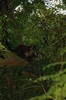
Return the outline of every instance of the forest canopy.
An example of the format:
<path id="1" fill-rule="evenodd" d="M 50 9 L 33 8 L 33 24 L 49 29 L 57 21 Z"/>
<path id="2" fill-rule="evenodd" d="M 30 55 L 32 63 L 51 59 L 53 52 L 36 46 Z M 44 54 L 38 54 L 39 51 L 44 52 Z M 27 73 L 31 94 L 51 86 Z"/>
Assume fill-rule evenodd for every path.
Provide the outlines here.
<path id="1" fill-rule="evenodd" d="M 64 0 L 63 1 L 59 0 L 54 0 L 54 2 L 52 2 L 53 0 L 6 0 L 0 0 L 0 80 L 1 78 L 0 85 L 0 99 L 3 100 L 66 100 L 66 14 L 65 12 L 66 8 L 66 1 Z"/>

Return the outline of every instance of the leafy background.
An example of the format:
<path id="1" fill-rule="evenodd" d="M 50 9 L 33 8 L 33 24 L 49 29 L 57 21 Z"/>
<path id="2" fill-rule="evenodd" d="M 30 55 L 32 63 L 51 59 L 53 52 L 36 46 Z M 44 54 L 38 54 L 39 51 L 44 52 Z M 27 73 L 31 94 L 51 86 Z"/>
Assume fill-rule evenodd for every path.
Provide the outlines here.
<path id="1" fill-rule="evenodd" d="M 0 85 L 0 99 L 3 100 L 66 100 L 66 15 L 61 14 L 58 13 L 57 9 L 62 8 L 62 9 L 66 9 L 66 4 L 65 0 L 63 0 L 63 4 L 59 6 L 57 5 L 53 8 L 51 8 L 47 9 L 46 6 L 42 0 L 35 0 L 31 3 L 26 0 L 9 0 L 9 2 L 7 1 L 5 5 L 4 4 L 4 3 L 0 1 L 1 8 L 2 10 L 0 16 L 0 61 L 2 61 L 6 58 L 8 58 L 8 56 L 3 56 L 5 52 L 13 52 L 10 50 L 12 50 L 19 46 L 23 44 L 27 46 L 31 46 L 31 45 L 35 46 L 36 58 L 31 62 L 28 64 L 24 66 L 23 65 L 19 66 L 16 63 L 16 66 L 14 67 L 10 65 L 6 65 L 2 63 L 4 65 L 0 67 L 0 80 L 1 78 Z M 18 10 L 16 10 L 14 9 L 18 6 L 19 6 Z M 7 11 L 6 6 L 6 4 L 9 8 Z M 19 57 L 17 61 L 19 64 L 19 59 L 20 61 Z M 9 48 L 7 43 L 8 42 L 10 47 Z M 20 7 L 22 7 L 22 10 L 20 10 Z M 55 7 L 57 6 L 58 8 L 56 9 Z M 5 11 L 3 8 L 3 7 L 6 9 Z M 15 61 L 13 62 L 16 62 L 16 60 L 14 57 Z M 3 40 L 4 38 L 4 42 Z M 7 38 L 7 42 L 6 41 Z"/>

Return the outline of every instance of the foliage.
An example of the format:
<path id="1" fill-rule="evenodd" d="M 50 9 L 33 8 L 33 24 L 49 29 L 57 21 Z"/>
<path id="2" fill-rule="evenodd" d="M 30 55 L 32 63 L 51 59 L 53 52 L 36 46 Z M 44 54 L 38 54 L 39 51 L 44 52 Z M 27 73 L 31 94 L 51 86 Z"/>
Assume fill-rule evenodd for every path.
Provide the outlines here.
<path id="1" fill-rule="evenodd" d="M 7 52 L 8 52 L 7 48 L 5 46 L 4 47 L 0 41 L 0 53 Z"/>
<path id="2" fill-rule="evenodd" d="M 66 5 L 66 1 L 64 0 L 63 1 L 64 5 Z"/>
<path id="3" fill-rule="evenodd" d="M 65 100 L 66 96 L 65 91 L 66 93 L 66 80 L 65 79 L 66 75 L 65 72 L 66 74 L 66 69 L 62 71 L 53 75 L 47 76 L 45 76 L 41 78 L 40 77 L 40 81 L 44 80 L 42 81 L 48 80 L 49 83 L 49 80 L 52 80 L 52 84 L 51 82 L 52 85 L 48 91 L 48 93 L 47 91 L 44 95 L 34 98 L 29 99 L 31 100 L 47 100 L 48 99 L 55 100 L 53 99 L 58 100 L 63 100 L 64 99 Z M 45 86 L 44 88 L 46 88 Z M 39 80 L 39 79 L 38 78 L 38 80 Z"/>
<path id="4" fill-rule="evenodd" d="M 46 9 L 44 2 L 41 0 L 35 0 L 31 2 L 33 3 L 28 2 L 28 0 L 8 0 L 11 2 L 7 3 L 8 7 L 8 9 L 6 9 L 6 6 L 4 6 L 6 10 L 6 11 L 3 10 L 3 6 L 1 4 L 2 10 L 2 11 L 0 15 L 0 53 L 2 53 L 4 51 L 8 51 L 8 49 L 11 50 L 15 48 L 19 45 L 21 44 L 28 45 L 33 45 L 35 48 L 36 58 L 30 63 L 26 66 L 19 66 L 13 67 L 9 65 L 10 66 L 4 66 L 0 68 L 0 80 L 1 78 L 0 85 L 0 99 L 3 100 L 3 99 L 8 100 L 32 100 L 65 100 L 66 98 L 66 74 L 66 15 L 59 14 L 57 13 L 55 8 L 50 9 Z M 16 10 L 17 6 L 19 6 L 20 4 L 21 9 Z M 3 39 L 5 36 L 5 44 L 3 43 Z M 57 7 L 61 8 L 60 7 L 59 4 Z M 62 8 L 65 7 L 64 4 Z"/>

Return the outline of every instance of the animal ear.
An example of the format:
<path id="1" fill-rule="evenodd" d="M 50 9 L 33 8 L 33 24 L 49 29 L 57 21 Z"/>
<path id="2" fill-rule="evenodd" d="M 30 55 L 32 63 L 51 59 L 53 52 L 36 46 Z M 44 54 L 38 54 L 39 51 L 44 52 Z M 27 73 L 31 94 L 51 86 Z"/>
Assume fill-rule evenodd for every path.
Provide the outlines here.
<path id="1" fill-rule="evenodd" d="M 31 46 L 30 49 L 30 51 L 34 52 L 34 46 Z"/>

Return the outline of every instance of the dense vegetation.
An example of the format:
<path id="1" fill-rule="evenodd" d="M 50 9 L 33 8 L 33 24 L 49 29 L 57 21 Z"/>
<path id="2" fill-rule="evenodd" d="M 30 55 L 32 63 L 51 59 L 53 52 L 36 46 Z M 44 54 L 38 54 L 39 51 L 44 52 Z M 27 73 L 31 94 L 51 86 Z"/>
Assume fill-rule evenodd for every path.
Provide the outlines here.
<path id="1" fill-rule="evenodd" d="M 28 0 L 0 0 L 0 100 L 66 100 L 66 15 L 59 13 L 58 9 L 66 9 L 66 1 L 64 0 L 62 4 L 55 5 L 55 7 L 47 8 L 44 1 L 40 0 L 32 0 L 32 2 L 28 2 Z"/>

